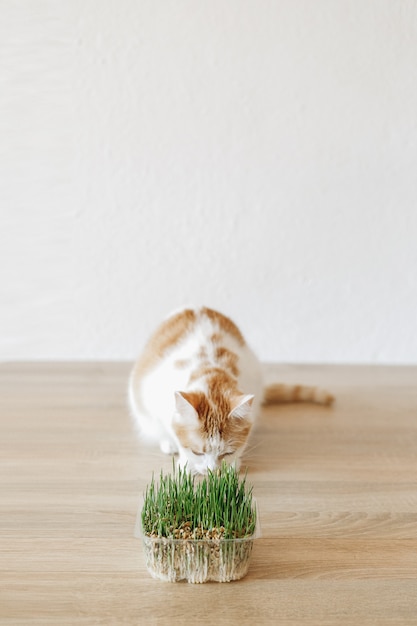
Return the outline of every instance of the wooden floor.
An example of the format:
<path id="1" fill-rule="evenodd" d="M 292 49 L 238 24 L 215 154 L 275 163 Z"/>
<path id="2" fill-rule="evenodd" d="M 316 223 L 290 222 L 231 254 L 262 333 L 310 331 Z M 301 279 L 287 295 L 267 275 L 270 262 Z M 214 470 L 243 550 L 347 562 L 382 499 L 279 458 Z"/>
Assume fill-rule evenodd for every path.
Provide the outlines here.
<path id="1" fill-rule="evenodd" d="M 320 383 L 336 394 L 337 402 L 333 409 L 302 405 L 271 407 L 262 413 L 247 462 L 260 512 L 263 535 L 256 543 L 247 577 L 235 583 L 195 585 L 154 581 L 145 569 L 141 544 L 133 535 L 135 518 L 140 496 L 153 471 L 169 470 L 172 461 L 136 442 L 125 404 L 128 364 L 2 364 L 0 371 L 0 624 L 112 624 L 211 625 L 250 624 L 417 624 L 417 368 L 321 367 L 274 366 L 267 369 L 271 380 Z"/>

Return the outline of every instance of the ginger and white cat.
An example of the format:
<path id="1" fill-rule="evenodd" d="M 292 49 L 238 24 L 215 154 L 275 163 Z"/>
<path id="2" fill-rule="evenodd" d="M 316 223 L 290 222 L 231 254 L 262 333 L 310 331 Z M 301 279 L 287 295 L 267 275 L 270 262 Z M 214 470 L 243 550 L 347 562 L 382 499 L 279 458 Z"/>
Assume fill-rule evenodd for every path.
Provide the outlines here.
<path id="1" fill-rule="evenodd" d="M 168 317 L 153 334 L 133 369 L 129 380 L 129 404 L 141 436 L 146 442 L 159 444 L 162 451 L 169 454 L 178 454 L 179 465 L 188 467 L 193 473 L 202 474 L 219 466 L 223 460 L 238 467 L 261 404 L 284 401 L 310 401 L 329 405 L 334 399 L 326 392 L 310 387 L 282 385 L 272 385 L 264 389 L 260 362 L 245 341 L 239 329 L 229 318 L 214 310 L 203 307 L 198 309 L 185 309 Z"/>

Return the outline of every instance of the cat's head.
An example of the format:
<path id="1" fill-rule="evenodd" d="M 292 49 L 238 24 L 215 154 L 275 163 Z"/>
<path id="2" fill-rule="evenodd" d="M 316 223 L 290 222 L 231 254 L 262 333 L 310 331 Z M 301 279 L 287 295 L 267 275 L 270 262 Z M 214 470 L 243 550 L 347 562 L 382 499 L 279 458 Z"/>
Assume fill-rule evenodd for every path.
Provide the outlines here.
<path id="1" fill-rule="evenodd" d="M 175 393 L 175 413 L 173 419 L 173 428 L 179 442 L 179 463 L 182 467 L 186 466 L 192 472 L 198 474 L 206 474 L 208 470 L 213 470 L 220 466 L 223 461 L 239 469 L 239 460 L 246 446 L 252 426 L 251 409 L 254 396 L 237 393 L 219 394 L 215 397 L 206 394 L 200 391 Z"/>

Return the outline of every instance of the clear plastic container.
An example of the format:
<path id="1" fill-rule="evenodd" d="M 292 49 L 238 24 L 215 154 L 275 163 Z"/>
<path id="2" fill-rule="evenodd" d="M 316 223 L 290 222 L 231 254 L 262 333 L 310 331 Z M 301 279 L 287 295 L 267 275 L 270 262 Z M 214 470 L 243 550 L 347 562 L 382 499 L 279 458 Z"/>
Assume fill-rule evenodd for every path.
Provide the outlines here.
<path id="1" fill-rule="evenodd" d="M 227 582 L 243 578 L 248 570 L 254 540 L 260 537 L 259 515 L 257 510 L 257 522 L 255 533 L 248 537 L 237 539 L 181 539 L 153 538 L 143 534 L 141 526 L 141 508 L 137 517 L 135 536 L 142 539 L 147 569 L 154 578 L 170 582 L 185 580 L 191 583 L 202 583 L 210 581 Z"/>

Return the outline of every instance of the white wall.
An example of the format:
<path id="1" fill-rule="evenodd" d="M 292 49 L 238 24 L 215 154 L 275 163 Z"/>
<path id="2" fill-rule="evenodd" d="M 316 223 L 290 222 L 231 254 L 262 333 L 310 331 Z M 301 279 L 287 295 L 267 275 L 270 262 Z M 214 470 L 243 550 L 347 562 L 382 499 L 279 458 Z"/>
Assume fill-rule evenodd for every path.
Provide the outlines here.
<path id="1" fill-rule="evenodd" d="M 2 359 L 132 359 L 161 316 L 184 303 L 206 303 L 234 317 L 264 361 L 417 363 L 417 64 L 417 5 L 415 0 L 49 0 L 0 0 L 0 169 L 3 179 L 0 189 L 1 230 L 0 265 L 0 350 Z"/>

